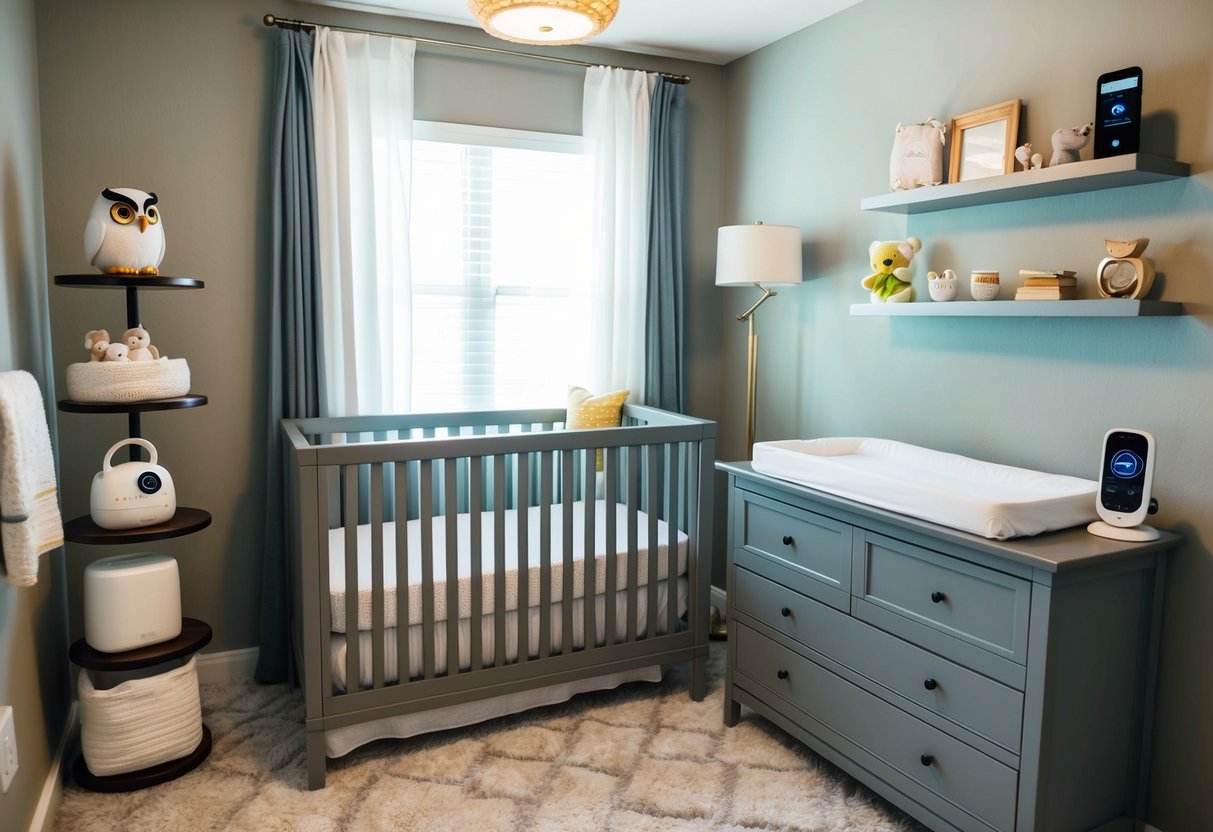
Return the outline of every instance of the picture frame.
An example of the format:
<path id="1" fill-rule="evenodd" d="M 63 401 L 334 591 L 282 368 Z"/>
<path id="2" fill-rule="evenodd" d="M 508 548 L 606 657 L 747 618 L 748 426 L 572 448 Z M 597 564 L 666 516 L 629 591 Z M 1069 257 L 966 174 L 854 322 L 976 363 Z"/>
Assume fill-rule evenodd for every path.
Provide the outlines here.
<path id="1" fill-rule="evenodd" d="M 1017 145 L 1021 107 L 1020 99 L 1013 99 L 954 117 L 951 123 L 951 145 L 948 183 L 953 183 L 1013 173 L 1014 169 L 1014 152 Z"/>

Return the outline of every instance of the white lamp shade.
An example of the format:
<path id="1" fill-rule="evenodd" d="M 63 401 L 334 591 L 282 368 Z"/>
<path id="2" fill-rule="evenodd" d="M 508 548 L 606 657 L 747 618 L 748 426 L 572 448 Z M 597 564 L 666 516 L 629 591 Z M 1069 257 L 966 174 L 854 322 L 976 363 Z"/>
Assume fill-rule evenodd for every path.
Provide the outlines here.
<path id="1" fill-rule="evenodd" d="M 799 227 L 756 223 L 748 225 L 727 226 L 719 228 L 716 273 L 716 286 L 763 284 L 797 284 L 803 281 L 801 235 Z"/>

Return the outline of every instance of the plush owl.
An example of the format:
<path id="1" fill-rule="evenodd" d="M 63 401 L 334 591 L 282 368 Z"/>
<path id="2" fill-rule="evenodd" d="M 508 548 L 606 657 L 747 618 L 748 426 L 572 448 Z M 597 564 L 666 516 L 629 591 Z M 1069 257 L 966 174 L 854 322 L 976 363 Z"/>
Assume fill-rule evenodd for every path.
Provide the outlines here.
<path id="1" fill-rule="evenodd" d="M 94 203 L 84 234 L 84 253 L 90 264 L 107 274 L 144 275 L 157 275 L 165 252 L 165 240 L 164 229 L 155 194 L 129 188 L 104 188 Z"/>

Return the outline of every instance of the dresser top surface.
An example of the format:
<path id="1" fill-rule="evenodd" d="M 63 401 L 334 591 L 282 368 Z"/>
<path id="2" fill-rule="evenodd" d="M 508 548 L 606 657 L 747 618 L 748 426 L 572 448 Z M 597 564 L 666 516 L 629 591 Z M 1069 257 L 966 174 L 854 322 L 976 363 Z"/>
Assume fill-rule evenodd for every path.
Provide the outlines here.
<path id="1" fill-rule="evenodd" d="M 1162 530 L 1158 540 L 1147 542 L 1124 542 L 1091 535 L 1083 526 L 1027 537 L 997 540 L 954 529 L 756 472 L 749 462 L 716 462 L 716 468 L 732 476 L 821 513 L 842 512 L 853 524 L 862 525 L 865 520 L 888 524 L 919 534 L 1049 572 L 1060 572 L 1171 549 L 1182 540 L 1181 536 Z"/>

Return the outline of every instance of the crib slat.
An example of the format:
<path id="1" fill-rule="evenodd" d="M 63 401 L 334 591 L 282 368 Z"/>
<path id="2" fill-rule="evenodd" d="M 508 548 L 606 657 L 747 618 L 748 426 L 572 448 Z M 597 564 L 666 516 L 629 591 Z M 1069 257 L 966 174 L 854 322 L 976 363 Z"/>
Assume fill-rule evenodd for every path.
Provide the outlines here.
<path id="1" fill-rule="evenodd" d="M 470 522 L 471 567 L 469 639 L 470 659 L 470 670 L 475 671 L 483 668 L 483 594 L 481 492 L 483 467 L 483 458 L 470 456 L 467 460 L 468 474 L 468 510 Z"/>
<path id="2" fill-rule="evenodd" d="M 435 675 L 435 628 L 433 518 L 433 479 L 432 462 L 427 459 L 419 461 L 419 518 L 421 542 L 421 566 L 422 640 L 423 678 L 432 679 Z"/>
<path id="3" fill-rule="evenodd" d="M 574 649 L 573 626 L 574 581 L 573 536 L 573 507 L 575 486 L 573 461 L 575 456 L 571 450 L 561 451 L 562 533 L 562 584 L 561 603 L 562 607 L 561 654 L 571 653 Z"/>
<path id="4" fill-rule="evenodd" d="M 597 645 L 596 620 L 596 558 L 598 554 L 596 544 L 596 516 L 597 504 L 595 492 L 595 452 L 582 450 L 580 454 L 582 461 L 583 486 L 582 495 L 584 536 L 583 541 L 583 596 L 584 630 L 583 646 L 585 650 L 593 650 Z"/>
<path id="5" fill-rule="evenodd" d="M 351 692 L 361 690 L 360 673 L 358 603 L 359 590 L 357 557 L 358 553 L 357 530 L 359 465 L 347 465 L 343 467 L 344 485 L 344 533 L 346 653 L 346 691 Z"/>
<path id="6" fill-rule="evenodd" d="M 395 482 L 394 508 L 396 545 L 396 586 L 397 608 L 396 628 L 397 646 L 397 675 L 398 683 L 403 685 L 410 678 L 410 661 L 409 644 L 410 620 L 409 597 L 410 575 L 408 563 L 407 519 L 408 495 L 407 481 L 408 467 L 406 462 L 396 462 L 394 466 Z"/>
<path id="7" fill-rule="evenodd" d="M 638 522 L 640 475 L 640 446 L 633 445 L 627 447 L 628 458 L 627 483 L 627 631 L 626 639 L 629 643 L 636 641 L 638 625 Z"/>
<path id="8" fill-rule="evenodd" d="M 679 477 L 682 443 L 669 443 L 666 447 L 667 454 L 666 471 L 667 490 L 664 517 L 666 524 L 667 572 L 667 614 L 665 632 L 669 634 L 675 633 L 678 616 L 678 533 Z"/>
<path id="9" fill-rule="evenodd" d="M 383 535 L 384 515 L 383 504 L 384 490 L 383 486 L 384 466 L 381 462 L 370 465 L 371 554 L 372 594 L 372 686 L 376 689 L 384 687 L 384 633 L 385 603 L 384 568 L 384 544 Z"/>
<path id="10" fill-rule="evenodd" d="M 518 552 L 516 613 L 518 633 L 516 661 L 522 663 L 529 660 L 529 563 L 528 516 L 526 496 L 528 492 L 530 460 L 526 453 L 518 453 L 515 459 L 516 485 L 517 539 Z"/>
<path id="11" fill-rule="evenodd" d="M 444 502 L 442 508 L 445 520 L 446 538 L 446 617 L 447 671 L 448 676 L 455 676 L 459 671 L 460 660 L 459 647 L 459 576 L 458 561 L 457 464 L 460 460 L 454 457 L 447 457 L 444 461 Z"/>
<path id="12" fill-rule="evenodd" d="M 494 638 L 494 667 L 503 667 L 506 663 L 506 626 L 507 606 L 506 600 L 505 523 L 506 497 L 506 457 L 501 454 L 493 456 L 493 517 L 494 539 L 494 611 L 493 616 Z"/>
<path id="13" fill-rule="evenodd" d="M 658 633 L 658 574 L 659 552 L 658 526 L 660 497 L 658 486 L 658 445 L 650 443 L 647 447 L 647 489 L 646 514 L 648 522 L 647 535 L 648 544 L 647 571 L 647 589 L 646 638 L 654 638 Z"/>
<path id="14" fill-rule="evenodd" d="M 543 659 L 549 656 L 552 643 L 551 618 L 552 587 L 551 582 L 551 519 L 552 499 L 553 453 L 545 452 L 540 454 L 540 493 L 539 497 L 540 533 L 540 582 L 539 605 L 539 645 L 538 656 Z"/>
<path id="15" fill-rule="evenodd" d="M 605 510 L 605 542 L 606 560 L 604 598 L 604 645 L 612 645 L 617 643 L 617 570 L 618 566 L 617 545 L 618 535 L 617 520 L 619 448 L 614 447 L 604 449 L 605 486 L 604 498 Z"/>

